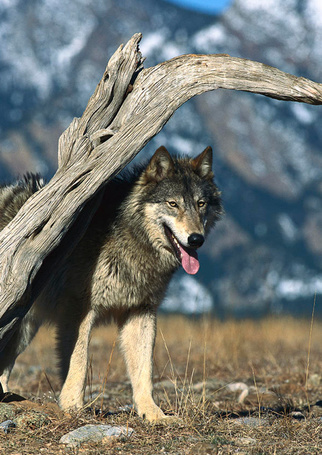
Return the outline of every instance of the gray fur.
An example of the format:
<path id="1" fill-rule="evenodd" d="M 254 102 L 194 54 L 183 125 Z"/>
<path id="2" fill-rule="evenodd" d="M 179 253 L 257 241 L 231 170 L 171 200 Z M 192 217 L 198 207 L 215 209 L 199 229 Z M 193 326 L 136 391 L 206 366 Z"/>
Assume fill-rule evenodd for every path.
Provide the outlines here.
<path id="1" fill-rule="evenodd" d="M 63 409 L 77 409 L 83 406 L 83 399 L 86 382 L 89 338 L 93 324 L 114 320 L 119 327 L 121 344 L 132 385 L 134 403 L 139 414 L 151 421 L 166 418 L 154 401 L 152 395 L 152 359 L 156 328 L 156 311 L 162 300 L 171 277 L 180 264 L 174 243 L 179 242 L 188 252 L 188 258 L 194 254 L 189 244 L 189 235 L 194 233 L 203 238 L 222 214 L 220 193 L 213 181 L 213 174 L 211 169 L 212 153 L 209 147 L 195 159 L 171 158 L 166 149 L 162 146 L 156 152 L 146 167 L 135 171 L 132 175 L 115 179 L 106 185 L 101 203 L 83 238 L 74 251 L 53 274 L 53 280 L 42 293 L 24 319 L 3 357 L 0 366 L 1 382 L 6 390 L 9 376 L 16 358 L 31 341 L 42 323 L 54 323 L 57 328 L 57 346 L 63 384 L 59 402 Z M 29 176 L 15 185 L 0 188 L 0 228 L 4 227 L 14 216 L 26 200 L 43 185 L 37 177 Z M 169 228 L 166 235 L 164 225 Z"/>

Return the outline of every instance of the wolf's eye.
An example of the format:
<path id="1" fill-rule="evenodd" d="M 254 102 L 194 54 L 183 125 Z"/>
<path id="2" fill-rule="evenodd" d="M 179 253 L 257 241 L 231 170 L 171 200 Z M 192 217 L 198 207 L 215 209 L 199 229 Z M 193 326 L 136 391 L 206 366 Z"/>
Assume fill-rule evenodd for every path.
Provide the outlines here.
<path id="1" fill-rule="evenodd" d="M 174 201 L 167 201 L 168 204 L 172 207 L 173 207 L 177 208 L 178 206 L 178 204 Z"/>
<path id="2" fill-rule="evenodd" d="M 197 203 L 198 207 L 204 207 L 206 203 L 205 201 L 201 200 L 200 199 Z"/>

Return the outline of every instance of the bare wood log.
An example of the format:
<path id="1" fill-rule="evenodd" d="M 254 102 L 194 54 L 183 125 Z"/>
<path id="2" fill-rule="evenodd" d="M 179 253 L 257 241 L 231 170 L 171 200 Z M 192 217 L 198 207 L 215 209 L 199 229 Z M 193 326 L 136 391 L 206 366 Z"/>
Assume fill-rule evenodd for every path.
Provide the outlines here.
<path id="1" fill-rule="evenodd" d="M 59 143 L 59 166 L 55 175 L 45 187 L 29 199 L 9 225 L 0 234 L 0 352 L 4 348 L 10 337 L 51 275 L 51 271 L 57 267 L 62 259 L 71 252 L 83 234 L 99 202 L 99 191 L 107 181 L 125 167 L 153 136 L 159 132 L 178 107 L 195 95 L 220 88 L 247 91 L 282 100 L 297 101 L 312 104 L 322 104 L 322 85 L 303 78 L 296 77 L 260 63 L 223 55 L 184 55 L 143 70 L 143 60 L 137 47 L 142 35 L 136 34 L 124 47 L 120 47 L 110 60 L 104 74 L 80 119 L 75 119 L 61 137 Z"/>

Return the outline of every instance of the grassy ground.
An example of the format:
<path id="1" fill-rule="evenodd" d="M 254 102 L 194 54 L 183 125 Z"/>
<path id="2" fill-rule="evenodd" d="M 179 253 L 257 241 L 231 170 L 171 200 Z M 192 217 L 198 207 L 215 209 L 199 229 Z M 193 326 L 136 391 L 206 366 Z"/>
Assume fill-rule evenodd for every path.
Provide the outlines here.
<path id="1" fill-rule="evenodd" d="M 172 426 L 152 425 L 140 420 L 134 412 L 126 413 L 119 409 L 131 403 L 131 392 L 121 355 L 116 344 L 117 335 L 114 327 L 100 328 L 94 331 L 91 344 L 91 361 L 89 374 L 88 399 L 94 401 L 94 406 L 110 413 L 96 415 L 91 409 L 75 415 L 61 414 L 54 404 L 59 392 L 60 386 L 55 365 L 53 332 L 45 329 L 40 332 L 34 342 L 19 359 L 11 379 L 11 389 L 33 401 L 16 403 L 16 411 L 21 416 L 19 428 L 6 435 L 0 433 L 0 453 L 17 455 L 42 453 L 135 454 L 322 454 L 322 403 L 318 403 L 322 398 L 322 323 L 316 320 L 311 328 L 311 321 L 285 318 L 256 321 L 233 321 L 221 322 L 207 318 L 197 321 L 188 320 L 182 317 L 160 317 L 155 355 L 155 399 L 166 412 L 177 415 L 182 419 Z M 132 427 L 135 432 L 131 437 L 70 449 L 58 443 L 63 434 L 87 423 L 117 424 Z M 34 409 L 45 411 L 48 417 L 40 427 L 26 417 Z"/>

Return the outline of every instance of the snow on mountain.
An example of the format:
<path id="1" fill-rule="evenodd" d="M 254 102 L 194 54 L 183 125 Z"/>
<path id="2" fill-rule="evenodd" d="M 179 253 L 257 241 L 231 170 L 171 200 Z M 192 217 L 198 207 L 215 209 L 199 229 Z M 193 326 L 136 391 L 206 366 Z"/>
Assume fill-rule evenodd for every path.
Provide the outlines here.
<path id="1" fill-rule="evenodd" d="M 318 115 L 318 111 L 313 111 L 315 110 L 310 109 L 305 105 L 303 104 L 295 103 L 291 105 L 291 109 L 297 120 L 299 122 L 305 125 L 308 125 L 314 123 L 317 119 Z"/>
<path id="2" fill-rule="evenodd" d="M 37 7 L 33 7 L 32 2 L 22 2 L 18 0 L 14 3 L 10 2 L 2 2 L 0 6 L 0 14 L 5 20 L 0 21 L 0 36 L 6 45 L 1 47 L 1 61 L 8 71 L 2 71 L 5 82 L 9 87 L 13 83 L 29 87 L 36 88 L 42 98 L 47 97 L 53 89 L 53 85 L 66 83 L 66 78 L 69 72 L 72 60 L 82 51 L 97 22 L 93 13 L 88 6 L 88 2 L 62 2 L 58 0 L 46 0 L 38 3 Z"/>
<path id="3" fill-rule="evenodd" d="M 198 315 L 211 312 L 213 309 L 213 299 L 210 292 L 194 278 L 187 275 L 185 275 L 171 282 L 167 295 L 161 307 L 162 311 L 173 312 L 179 312 L 185 314 L 191 314 Z"/>
<path id="4" fill-rule="evenodd" d="M 322 276 L 316 276 L 309 280 L 291 279 L 284 279 L 279 281 L 278 285 L 276 289 L 276 293 L 278 297 L 287 299 L 288 300 L 295 300 L 300 298 L 298 297 L 309 298 L 317 294 L 322 294 Z"/>
<path id="5" fill-rule="evenodd" d="M 221 23 L 211 25 L 205 29 L 197 32 L 192 39 L 192 43 L 196 49 L 198 49 L 200 53 L 213 53 L 212 50 L 216 48 L 216 53 L 218 53 L 217 49 L 223 48 L 227 40 L 226 32 L 225 28 Z"/>
<path id="6" fill-rule="evenodd" d="M 154 55 L 154 54 L 157 50 L 162 49 L 164 44 L 166 40 L 166 29 L 149 33 L 143 37 L 143 38 L 140 44 L 140 48 L 142 53 L 145 57 L 149 57 L 150 55 Z"/>
<path id="7" fill-rule="evenodd" d="M 317 33 L 321 32 L 322 28 L 322 5 L 320 1 L 321 0 L 308 0 L 305 7 L 303 11 L 303 13 L 308 22 L 313 28 L 315 33 Z"/>

